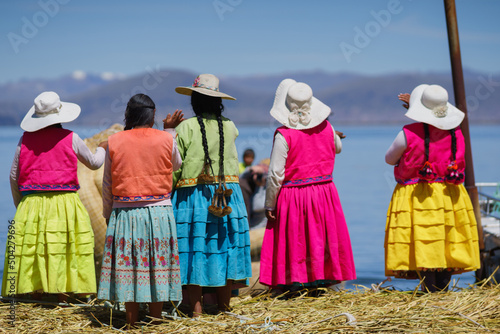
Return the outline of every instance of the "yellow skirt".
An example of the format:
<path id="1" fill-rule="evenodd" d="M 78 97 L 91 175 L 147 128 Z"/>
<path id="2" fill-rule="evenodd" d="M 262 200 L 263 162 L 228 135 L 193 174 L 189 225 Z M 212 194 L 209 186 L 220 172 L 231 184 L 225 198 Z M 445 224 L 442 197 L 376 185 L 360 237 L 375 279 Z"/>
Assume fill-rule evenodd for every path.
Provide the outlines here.
<path id="1" fill-rule="evenodd" d="M 35 292 L 58 293 L 64 292 L 85 293 L 96 293 L 96 280 L 94 262 L 94 237 L 89 216 L 79 197 L 76 192 L 44 192 L 24 196 L 18 206 L 13 223 L 9 228 L 7 240 L 2 287 L 2 296 Z"/>
<path id="2" fill-rule="evenodd" d="M 477 226 L 470 198 L 464 186 L 445 183 L 422 183 L 408 185 L 396 185 L 388 210 L 385 233 L 385 272 L 387 276 L 393 276 L 405 278 L 417 278 L 412 274 L 416 271 L 435 270 L 451 270 L 454 274 L 479 269 L 480 263 Z"/>

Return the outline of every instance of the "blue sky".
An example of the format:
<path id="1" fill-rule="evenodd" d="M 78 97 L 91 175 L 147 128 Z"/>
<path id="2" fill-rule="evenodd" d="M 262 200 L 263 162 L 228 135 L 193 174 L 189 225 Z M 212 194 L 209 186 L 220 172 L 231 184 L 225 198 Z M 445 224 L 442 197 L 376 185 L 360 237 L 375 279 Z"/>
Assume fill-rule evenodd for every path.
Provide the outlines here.
<path id="1" fill-rule="evenodd" d="M 248 75 L 277 74 L 287 71 L 323 70 L 330 72 L 346 71 L 369 74 L 413 72 L 450 71 L 450 65 L 443 0 L 332 0 L 326 1 L 202 0 L 184 1 L 158 0 L 148 1 L 116 0 L 8 0 L 0 3 L 0 83 L 13 82 L 23 79 L 56 77 L 78 71 L 97 73 L 109 72 L 130 75 L 145 72 L 147 68 L 177 68 L 202 73 L 207 72 L 219 75 Z M 488 74 L 500 72 L 500 1 L 492 0 L 473 1 L 456 0 L 463 66 Z"/>

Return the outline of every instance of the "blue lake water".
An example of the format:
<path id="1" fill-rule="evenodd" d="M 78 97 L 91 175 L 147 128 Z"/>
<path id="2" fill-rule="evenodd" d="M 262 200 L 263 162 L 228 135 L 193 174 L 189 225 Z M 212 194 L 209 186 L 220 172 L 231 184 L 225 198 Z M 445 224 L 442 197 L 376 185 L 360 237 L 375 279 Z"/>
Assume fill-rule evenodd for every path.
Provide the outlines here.
<path id="1" fill-rule="evenodd" d="M 351 288 L 357 284 L 366 286 L 384 281 L 384 233 L 386 212 L 395 184 L 391 166 L 385 164 L 384 157 L 386 151 L 401 128 L 397 125 L 387 126 L 348 126 L 336 125 L 336 130 L 342 130 L 347 137 L 343 141 L 343 150 L 337 157 L 333 176 L 339 193 L 350 234 L 358 280 L 347 282 L 346 287 Z M 470 129 L 476 182 L 500 182 L 500 125 L 473 125 Z M 0 127 L 0 154 L 3 158 L 0 163 L 0 248 L 4 253 L 7 231 L 8 221 L 13 219 L 15 211 L 10 192 L 9 173 L 16 145 L 23 131 L 18 127 Z M 239 154 L 249 147 L 255 149 L 257 162 L 268 157 L 271 151 L 273 134 L 275 129 L 274 125 L 267 126 L 239 126 L 240 135 L 236 143 Z M 418 284 L 416 280 L 394 279 L 383 286 L 393 286 L 399 289 L 412 289 Z M 474 282 L 473 272 L 452 276 L 459 287 L 466 287 Z M 85 128 L 71 128 L 83 138 L 99 133 L 99 129 Z M 3 269 L 3 254 L 0 258 L 0 269 Z"/>

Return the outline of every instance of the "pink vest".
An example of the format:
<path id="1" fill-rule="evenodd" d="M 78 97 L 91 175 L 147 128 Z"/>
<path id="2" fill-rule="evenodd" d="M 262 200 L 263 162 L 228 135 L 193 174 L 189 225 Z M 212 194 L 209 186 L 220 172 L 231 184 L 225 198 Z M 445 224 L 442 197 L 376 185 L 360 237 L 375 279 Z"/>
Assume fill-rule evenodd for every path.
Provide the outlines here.
<path id="1" fill-rule="evenodd" d="M 335 159 L 335 152 L 334 135 L 333 130 L 329 122 L 326 120 L 319 125 L 311 129 L 302 130 L 290 129 L 286 127 L 281 127 L 275 130 L 283 135 L 288 145 L 289 150 L 285 167 L 285 176 L 282 187 L 299 186 L 328 181 L 332 181 L 332 176 Z"/>
<path id="2" fill-rule="evenodd" d="M 112 191 L 115 201 L 125 202 L 134 201 L 154 201 L 168 199 L 172 190 L 172 178 L 173 166 L 171 161 L 173 144 L 173 137 L 169 133 L 151 128 L 139 128 L 116 133 L 108 138 L 108 147 L 111 160 L 112 186 Z"/>
<path id="3" fill-rule="evenodd" d="M 19 173 L 18 186 L 20 191 L 77 191 L 79 187 L 77 175 L 77 157 L 72 144 L 73 132 L 62 128 L 49 127 L 33 132 L 24 132 L 21 145 L 21 149 L 19 159 Z"/>
<path id="4" fill-rule="evenodd" d="M 425 164 L 425 140 L 424 127 L 423 123 L 413 123 L 403 127 L 407 143 L 407 147 L 394 170 L 395 178 L 398 183 L 403 184 L 414 184 L 420 182 L 445 182 L 449 172 L 448 168 L 452 160 L 452 137 L 449 130 L 441 130 L 429 125 L 429 135 L 430 139 L 429 146 L 429 161 L 432 165 L 432 171 L 436 174 L 435 179 L 430 181 L 422 178 L 419 172 Z M 460 127 L 455 128 L 456 142 L 456 164 L 458 173 L 463 173 L 465 169 L 465 142 Z"/>

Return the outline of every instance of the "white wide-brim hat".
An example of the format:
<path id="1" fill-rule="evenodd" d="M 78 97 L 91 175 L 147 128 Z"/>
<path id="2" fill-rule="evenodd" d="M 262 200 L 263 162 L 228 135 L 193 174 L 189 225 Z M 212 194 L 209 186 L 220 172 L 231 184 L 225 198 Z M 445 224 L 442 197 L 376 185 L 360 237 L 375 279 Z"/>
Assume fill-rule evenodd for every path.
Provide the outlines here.
<path id="1" fill-rule="evenodd" d="M 211 74 L 200 74 L 194 81 L 193 86 L 184 86 L 176 87 L 175 91 L 180 94 L 191 96 L 193 91 L 195 91 L 204 95 L 215 97 L 219 97 L 223 99 L 234 100 L 237 99 L 227 94 L 223 93 L 219 91 L 219 79 L 215 75 Z"/>
<path id="2" fill-rule="evenodd" d="M 61 102 L 58 94 L 50 91 L 48 92 L 44 92 L 37 96 L 34 101 L 34 105 L 30 109 L 22 121 L 20 127 L 27 132 L 33 132 L 54 124 L 71 122 L 79 116 L 81 109 L 77 104 L 65 102 Z"/>
<path id="3" fill-rule="evenodd" d="M 418 122 L 422 122 L 443 130 L 448 130 L 453 129 L 460 125 L 466 115 L 457 108 L 448 102 L 448 94 L 445 88 L 438 85 L 431 85 L 423 84 L 416 87 L 412 92 L 410 96 L 409 107 L 405 115 L 407 117 Z"/>
<path id="4" fill-rule="evenodd" d="M 307 84 L 290 79 L 284 79 L 279 85 L 277 89 L 273 106 L 270 112 L 271 116 L 286 127 L 299 130 L 312 128 L 322 123 L 331 113 L 331 108 L 329 107 L 313 96 L 312 89 Z"/>

